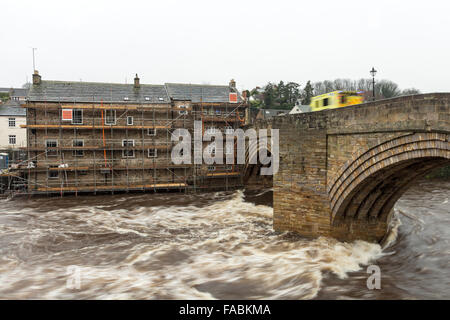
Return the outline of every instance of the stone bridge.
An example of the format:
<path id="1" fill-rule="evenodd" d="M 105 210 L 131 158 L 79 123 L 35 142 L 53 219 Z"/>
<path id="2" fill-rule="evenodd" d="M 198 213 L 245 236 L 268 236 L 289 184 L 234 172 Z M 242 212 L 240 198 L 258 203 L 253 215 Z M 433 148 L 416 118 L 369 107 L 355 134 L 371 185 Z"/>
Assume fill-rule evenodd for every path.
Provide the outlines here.
<path id="1" fill-rule="evenodd" d="M 276 231 L 294 231 L 306 237 L 330 236 L 345 241 L 360 239 L 373 242 L 382 242 L 388 231 L 395 203 L 414 182 L 436 168 L 450 164 L 450 93 L 436 93 L 401 97 L 383 100 L 337 109 L 277 117 L 271 120 L 258 122 L 252 127 L 279 129 L 280 164 L 278 173 L 273 176 L 273 204 L 274 208 L 273 225 Z M 254 165 L 247 165 L 245 175 L 247 181 L 258 179 L 258 168 Z"/>

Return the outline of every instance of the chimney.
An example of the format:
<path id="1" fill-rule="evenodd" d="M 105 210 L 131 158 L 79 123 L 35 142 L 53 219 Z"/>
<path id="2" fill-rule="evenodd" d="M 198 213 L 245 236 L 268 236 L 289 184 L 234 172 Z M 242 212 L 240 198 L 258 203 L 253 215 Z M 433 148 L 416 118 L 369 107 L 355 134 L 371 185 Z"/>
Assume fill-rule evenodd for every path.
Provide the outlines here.
<path id="1" fill-rule="evenodd" d="M 34 69 L 34 72 L 32 76 L 33 81 L 33 85 L 40 85 L 41 81 L 41 77 L 36 69 L 35 71 Z"/>
<path id="2" fill-rule="evenodd" d="M 138 89 L 139 87 L 140 89 L 140 80 L 137 74 L 136 75 L 134 79 L 134 88 Z"/>
<path id="3" fill-rule="evenodd" d="M 236 89 L 236 81 L 233 79 L 231 79 L 229 83 L 229 87 L 235 89 Z"/>

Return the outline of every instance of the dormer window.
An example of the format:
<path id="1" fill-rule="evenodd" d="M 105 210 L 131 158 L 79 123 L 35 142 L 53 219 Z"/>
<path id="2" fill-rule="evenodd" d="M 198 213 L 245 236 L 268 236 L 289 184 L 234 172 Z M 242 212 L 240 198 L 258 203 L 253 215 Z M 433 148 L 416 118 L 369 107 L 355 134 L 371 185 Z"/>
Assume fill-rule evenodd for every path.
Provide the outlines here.
<path id="1" fill-rule="evenodd" d="M 164 101 L 164 98 L 160 97 L 157 99 L 160 101 Z"/>
<path id="2" fill-rule="evenodd" d="M 145 96 L 145 98 L 143 98 L 147 101 L 150 101 L 150 97 L 149 96 Z"/>
<path id="3" fill-rule="evenodd" d="M 128 101 L 129 99 L 129 97 L 124 97 L 123 99 L 124 101 Z"/>

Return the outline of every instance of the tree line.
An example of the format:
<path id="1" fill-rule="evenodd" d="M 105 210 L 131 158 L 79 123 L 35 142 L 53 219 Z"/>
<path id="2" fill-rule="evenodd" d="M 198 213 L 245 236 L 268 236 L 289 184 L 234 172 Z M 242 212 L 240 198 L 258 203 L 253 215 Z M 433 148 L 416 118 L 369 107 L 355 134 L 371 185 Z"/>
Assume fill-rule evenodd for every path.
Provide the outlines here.
<path id="1" fill-rule="evenodd" d="M 309 80 L 303 88 L 299 83 L 291 82 L 286 82 L 280 81 L 279 84 L 270 82 L 262 87 L 257 87 L 250 90 L 246 90 L 246 93 L 249 98 L 252 107 L 271 109 L 291 109 L 295 106 L 297 102 L 303 105 L 309 105 L 312 97 L 337 90 L 359 91 L 363 92 L 366 100 L 372 98 L 372 79 L 361 79 L 357 80 L 345 79 L 337 79 L 333 80 L 328 80 L 312 83 Z M 416 88 L 402 89 L 394 82 L 389 80 L 380 80 L 375 82 L 375 95 L 376 99 L 382 99 L 395 97 L 405 95 L 417 94 L 421 92 Z"/>

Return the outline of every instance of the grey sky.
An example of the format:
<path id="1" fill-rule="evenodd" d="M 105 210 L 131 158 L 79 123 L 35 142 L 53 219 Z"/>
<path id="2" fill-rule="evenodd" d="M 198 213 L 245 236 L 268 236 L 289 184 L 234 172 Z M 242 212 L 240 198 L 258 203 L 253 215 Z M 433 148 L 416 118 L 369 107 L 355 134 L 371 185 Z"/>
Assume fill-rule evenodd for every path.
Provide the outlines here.
<path id="1" fill-rule="evenodd" d="M 338 78 L 367 78 L 372 65 L 379 71 L 377 78 L 396 81 L 401 88 L 416 87 L 424 92 L 449 91 L 450 53 L 450 1 L 444 1 L 283 1 L 169 1 L 45 1 L 2 1 L 0 12 L 0 87 L 21 86 L 32 74 L 32 60 L 31 47 L 37 47 L 36 57 L 37 67 L 44 79 L 113 82 L 130 82 L 137 71 L 143 83 L 161 84 L 167 82 L 226 84 L 231 78 L 235 78 L 239 88 L 251 88 L 272 81 L 294 81 L 304 85 L 308 79 L 314 81 Z"/>

